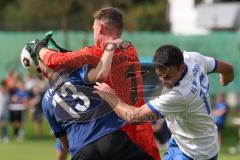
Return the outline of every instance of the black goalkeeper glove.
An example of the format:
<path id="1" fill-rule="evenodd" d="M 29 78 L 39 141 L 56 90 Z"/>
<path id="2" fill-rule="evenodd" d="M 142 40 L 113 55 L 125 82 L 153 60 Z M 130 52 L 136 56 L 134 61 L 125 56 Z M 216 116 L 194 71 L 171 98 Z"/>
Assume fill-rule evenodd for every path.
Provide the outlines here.
<path id="1" fill-rule="evenodd" d="M 48 47 L 48 43 L 52 36 L 53 35 L 47 35 L 44 39 L 40 40 L 36 40 L 28 43 L 26 45 L 26 49 L 30 54 L 31 57 L 36 65 L 38 65 L 39 55 L 39 53 L 42 48 L 46 48 Z"/>
<path id="2" fill-rule="evenodd" d="M 39 53 L 42 48 L 44 48 L 55 49 L 63 53 L 67 52 L 71 52 L 72 51 L 63 48 L 58 45 L 57 44 L 52 38 L 52 33 L 48 33 L 50 34 L 47 34 L 45 38 L 41 40 L 38 40 L 32 41 L 28 43 L 27 43 L 25 47 L 28 52 L 29 52 L 32 59 L 37 66 L 39 64 L 38 61 L 40 59 L 39 57 Z"/>
<path id="3" fill-rule="evenodd" d="M 43 39 L 39 41 L 40 40 L 36 40 L 36 42 L 34 46 L 32 47 L 34 47 L 33 50 L 34 54 L 37 54 L 37 56 L 42 48 L 47 48 L 48 47 L 48 43 L 52 36 L 51 34 L 49 35 L 48 35 Z"/>

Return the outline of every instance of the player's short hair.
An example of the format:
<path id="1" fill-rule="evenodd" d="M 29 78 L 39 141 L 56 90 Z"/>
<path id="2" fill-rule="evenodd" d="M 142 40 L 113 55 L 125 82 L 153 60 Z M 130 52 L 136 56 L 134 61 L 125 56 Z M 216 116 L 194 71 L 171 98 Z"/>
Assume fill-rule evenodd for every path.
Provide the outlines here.
<path id="1" fill-rule="evenodd" d="M 107 27 L 111 29 L 113 26 L 116 30 L 117 29 L 119 35 L 121 35 L 121 33 L 123 29 L 123 17 L 121 13 L 118 9 L 111 7 L 106 7 L 104 8 L 103 8 L 99 10 L 95 13 L 93 17 L 98 20 L 103 21 L 106 26 Z"/>
<path id="2" fill-rule="evenodd" d="M 184 63 L 184 60 L 182 51 L 177 47 L 173 45 L 164 45 L 157 49 L 157 50 L 153 58 L 153 62 L 156 67 L 163 65 L 166 66 L 176 66 L 177 68 L 181 67 L 179 66 Z"/>

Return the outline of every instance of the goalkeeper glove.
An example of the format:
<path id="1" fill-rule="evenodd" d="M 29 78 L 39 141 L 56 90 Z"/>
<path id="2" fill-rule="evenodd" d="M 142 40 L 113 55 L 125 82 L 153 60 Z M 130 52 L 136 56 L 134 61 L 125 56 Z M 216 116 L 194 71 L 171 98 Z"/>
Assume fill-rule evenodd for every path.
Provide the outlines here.
<path id="1" fill-rule="evenodd" d="M 39 55 L 40 50 L 43 48 L 47 48 L 49 40 L 50 40 L 52 35 L 47 35 L 44 39 L 40 40 L 36 40 L 31 42 L 27 44 L 26 45 L 26 50 L 29 52 L 32 59 L 36 65 L 38 65 Z"/>

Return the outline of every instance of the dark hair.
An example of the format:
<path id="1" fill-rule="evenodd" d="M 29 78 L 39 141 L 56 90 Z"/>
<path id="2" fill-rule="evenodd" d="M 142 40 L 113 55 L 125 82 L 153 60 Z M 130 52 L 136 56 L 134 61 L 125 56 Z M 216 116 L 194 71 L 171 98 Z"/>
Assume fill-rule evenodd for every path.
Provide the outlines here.
<path id="1" fill-rule="evenodd" d="M 94 15 L 94 17 L 95 19 L 103 21 L 106 26 L 110 28 L 112 27 L 112 26 L 118 30 L 120 36 L 123 28 L 123 17 L 121 13 L 118 9 L 111 7 L 106 7 L 104 8 L 103 8 L 97 11 Z"/>
<path id="2" fill-rule="evenodd" d="M 157 50 L 153 58 L 153 62 L 157 68 L 159 63 L 159 65 L 172 66 L 176 66 L 177 68 L 181 67 L 179 66 L 184 63 L 183 53 L 182 52 L 178 47 L 171 45 L 164 45 L 157 49 Z"/>

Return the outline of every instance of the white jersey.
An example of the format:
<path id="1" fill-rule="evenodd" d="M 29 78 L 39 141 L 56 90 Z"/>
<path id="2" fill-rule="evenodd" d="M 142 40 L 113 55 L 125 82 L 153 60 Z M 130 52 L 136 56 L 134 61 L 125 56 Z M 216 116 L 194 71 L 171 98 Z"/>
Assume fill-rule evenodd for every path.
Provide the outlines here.
<path id="1" fill-rule="evenodd" d="M 1 117 L 8 114 L 9 109 L 9 105 L 10 101 L 9 95 L 4 94 L 0 92 L 0 119 L 1 121 Z"/>
<path id="2" fill-rule="evenodd" d="M 155 99 L 152 100 L 147 103 L 148 107 L 153 111 L 158 114 L 162 114 L 165 118 L 169 128 L 172 133 L 172 137 L 174 138 L 182 152 L 183 152 L 190 157 L 198 160 L 209 159 L 215 156 L 218 152 L 219 148 L 218 143 L 217 132 L 217 128 L 214 122 L 212 117 L 211 112 L 210 100 L 208 90 L 209 87 L 207 74 L 215 70 L 217 64 L 215 58 L 207 57 L 195 52 L 184 52 L 184 61 L 186 65 L 185 70 L 182 76 L 177 84 L 173 88 L 169 90 L 164 94 Z"/>

